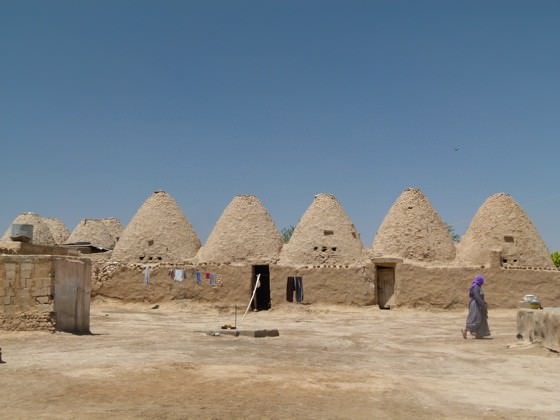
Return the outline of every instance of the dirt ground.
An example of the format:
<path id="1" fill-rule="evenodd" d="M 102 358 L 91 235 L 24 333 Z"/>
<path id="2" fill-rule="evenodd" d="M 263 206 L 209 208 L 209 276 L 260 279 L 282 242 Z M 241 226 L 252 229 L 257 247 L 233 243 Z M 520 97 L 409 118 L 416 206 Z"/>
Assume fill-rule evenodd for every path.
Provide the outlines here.
<path id="1" fill-rule="evenodd" d="M 92 306 L 91 335 L 36 332 L 0 332 L 0 346 L 6 363 L 0 365 L 0 418 L 7 418 L 247 418 L 293 418 L 340 419 L 353 418 L 547 419 L 560 419 L 560 356 L 539 346 L 516 343 L 516 310 L 490 310 L 489 318 L 493 339 L 486 340 L 462 339 L 460 332 L 467 312 L 430 312 L 406 310 L 383 311 L 373 307 L 283 305 L 269 311 L 249 312 L 240 329 L 278 329 L 281 336 L 264 338 L 207 335 L 208 330 L 218 331 L 221 325 L 234 322 L 233 309 L 182 302 L 162 303 L 157 310 L 148 305 L 97 301 Z"/>

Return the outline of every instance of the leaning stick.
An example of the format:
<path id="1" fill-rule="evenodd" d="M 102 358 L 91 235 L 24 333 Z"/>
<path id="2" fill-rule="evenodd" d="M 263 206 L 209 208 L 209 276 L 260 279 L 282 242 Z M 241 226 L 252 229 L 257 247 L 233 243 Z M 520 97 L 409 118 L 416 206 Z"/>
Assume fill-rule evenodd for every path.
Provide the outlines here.
<path id="1" fill-rule="evenodd" d="M 255 284 L 255 285 L 251 298 L 244 314 L 241 320 L 242 323 L 244 319 L 249 310 L 249 309 L 254 298 L 256 293 L 256 291 L 260 284 L 259 285 L 260 274 L 258 274 L 257 277 Z"/>

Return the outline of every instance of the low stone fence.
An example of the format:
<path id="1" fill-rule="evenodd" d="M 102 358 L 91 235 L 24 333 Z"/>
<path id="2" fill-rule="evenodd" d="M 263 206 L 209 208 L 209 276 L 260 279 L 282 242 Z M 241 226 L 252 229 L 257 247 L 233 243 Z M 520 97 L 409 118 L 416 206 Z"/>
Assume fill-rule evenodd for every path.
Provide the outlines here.
<path id="1" fill-rule="evenodd" d="M 531 342 L 541 342 L 545 347 L 560 353 L 560 308 L 545 308 L 544 310 L 520 309 L 517 315 L 517 326 L 518 338 Z"/>

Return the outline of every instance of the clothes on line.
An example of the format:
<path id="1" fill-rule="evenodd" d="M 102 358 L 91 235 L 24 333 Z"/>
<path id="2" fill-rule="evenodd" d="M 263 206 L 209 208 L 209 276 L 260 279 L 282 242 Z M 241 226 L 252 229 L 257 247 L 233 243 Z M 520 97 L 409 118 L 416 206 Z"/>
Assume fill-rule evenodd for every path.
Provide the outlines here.
<path id="1" fill-rule="evenodd" d="M 168 271 L 168 277 L 173 280 L 179 282 L 181 282 L 187 279 L 187 269 L 185 268 L 173 268 Z"/>
<path id="2" fill-rule="evenodd" d="M 205 272 L 195 271 L 194 273 L 193 280 L 199 285 L 201 285 L 203 278 L 208 280 L 208 284 L 212 287 L 221 286 L 223 285 L 222 280 L 222 275 L 209 272 Z M 187 268 L 173 268 L 168 271 L 168 277 L 173 280 L 177 282 L 182 282 L 188 278 L 187 272 Z M 151 267 L 147 266 L 144 272 L 144 279 L 147 286 L 149 283 Z"/>
<path id="3" fill-rule="evenodd" d="M 175 269 L 174 272 L 174 280 L 178 282 L 181 282 L 186 279 L 186 271 L 182 269 Z"/>
<path id="4" fill-rule="evenodd" d="M 144 272 L 144 280 L 145 286 L 147 286 L 149 285 L 150 275 L 150 267 L 148 266 L 146 266 Z"/>
<path id="5" fill-rule="evenodd" d="M 295 276 L 289 277 L 287 279 L 286 300 L 293 303 L 294 297 L 295 293 L 295 298 L 297 303 L 301 303 L 304 297 L 303 286 L 303 278 L 299 276 Z"/>

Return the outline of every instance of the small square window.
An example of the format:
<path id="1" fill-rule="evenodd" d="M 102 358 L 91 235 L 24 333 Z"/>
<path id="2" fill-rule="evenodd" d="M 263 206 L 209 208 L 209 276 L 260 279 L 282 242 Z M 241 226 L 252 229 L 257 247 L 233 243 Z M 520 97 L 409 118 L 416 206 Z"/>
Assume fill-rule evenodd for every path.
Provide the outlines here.
<path id="1" fill-rule="evenodd" d="M 514 237 L 512 236 L 507 235 L 505 236 L 504 237 L 504 241 L 509 243 L 513 243 L 514 241 Z"/>
<path id="2" fill-rule="evenodd" d="M 332 230 L 324 230 L 324 235 L 327 236 L 334 235 L 334 231 Z"/>

